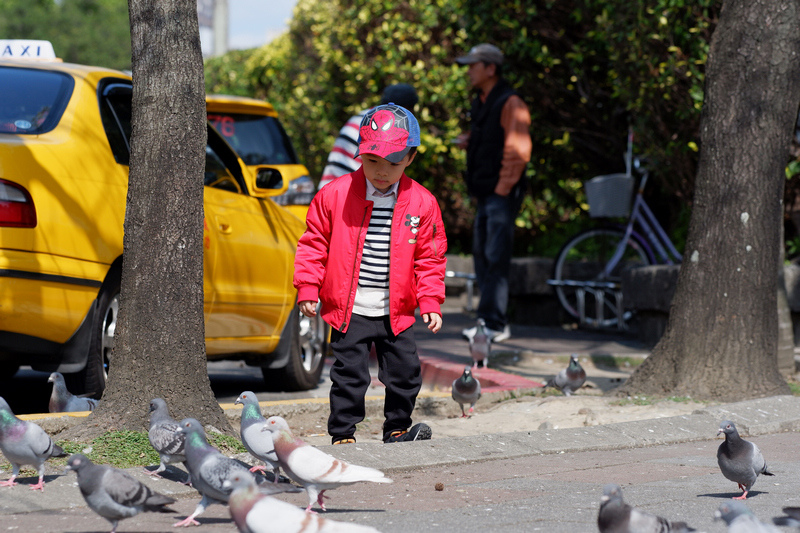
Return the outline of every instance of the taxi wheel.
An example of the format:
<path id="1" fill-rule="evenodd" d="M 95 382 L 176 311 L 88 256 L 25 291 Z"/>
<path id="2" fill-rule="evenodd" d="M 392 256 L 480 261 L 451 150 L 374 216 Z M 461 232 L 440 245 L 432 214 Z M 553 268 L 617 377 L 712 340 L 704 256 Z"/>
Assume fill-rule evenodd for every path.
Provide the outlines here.
<path id="1" fill-rule="evenodd" d="M 307 317 L 296 309 L 291 318 L 292 322 L 285 331 L 292 335 L 290 346 L 289 358 L 285 367 L 279 369 L 261 368 L 267 387 L 272 390 L 293 391 L 309 390 L 317 387 L 324 365 L 327 348 L 328 325 L 320 318 L 319 312 L 316 317 Z"/>
<path id="2" fill-rule="evenodd" d="M 114 340 L 119 310 L 120 280 L 120 273 L 110 275 L 98 299 L 98 314 L 85 369 L 82 371 L 85 388 L 85 392 L 99 399 L 106 385 L 111 354 L 114 346 Z"/>

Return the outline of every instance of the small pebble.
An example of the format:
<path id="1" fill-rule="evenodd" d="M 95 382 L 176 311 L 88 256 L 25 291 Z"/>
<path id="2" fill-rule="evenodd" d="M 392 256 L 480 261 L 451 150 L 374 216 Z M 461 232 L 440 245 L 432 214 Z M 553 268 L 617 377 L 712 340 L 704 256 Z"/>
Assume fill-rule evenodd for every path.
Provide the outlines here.
<path id="1" fill-rule="evenodd" d="M 437 482 L 435 485 L 435 490 L 438 491 L 443 491 L 444 489 L 444 484 L 440 482 Z"/>

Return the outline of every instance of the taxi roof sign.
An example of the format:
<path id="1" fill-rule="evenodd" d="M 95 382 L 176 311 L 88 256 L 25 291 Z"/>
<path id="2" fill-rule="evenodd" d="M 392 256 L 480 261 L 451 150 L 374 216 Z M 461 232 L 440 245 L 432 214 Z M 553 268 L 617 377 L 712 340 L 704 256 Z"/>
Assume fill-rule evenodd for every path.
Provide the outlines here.
<path id="1" fill-rule="evenodd" d="M 57 59 L 51 42 L 44 40 L 0 39 L 0 59 Z"/>

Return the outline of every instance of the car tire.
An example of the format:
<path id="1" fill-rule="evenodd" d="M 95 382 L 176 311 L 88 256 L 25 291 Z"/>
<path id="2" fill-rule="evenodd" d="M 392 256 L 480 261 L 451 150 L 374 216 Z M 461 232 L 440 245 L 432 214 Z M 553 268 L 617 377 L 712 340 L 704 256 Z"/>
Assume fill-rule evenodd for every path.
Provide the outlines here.
<path id="1" fill-rule="evenodd" d="M 109 275 L 104 283 L 98 298 L 97 312 L 85 368 L 78 374 L 84 386 L 84 392 L 93 397 L 99 399 L 105 389 L 114 341 L 119 309 L 119 300 L 121 280 L 121 272 L 116 269 Z"/>
<path id="2" fill-rule="evenodd" d="M 288 361 L 284 367 L 276 369 L 263 367 L 262 372 L 267 388 L 274 391 L 301 391 L 313 389 L 318 386 L 324 365 L 328 347 L 328 326 L 320 317 L 319 313 L 314 317 L 307 317 L 298 310 L 294 310 L 289 320 L 291 321 L 284 330 L 284 335 L 290 335 Z"/>

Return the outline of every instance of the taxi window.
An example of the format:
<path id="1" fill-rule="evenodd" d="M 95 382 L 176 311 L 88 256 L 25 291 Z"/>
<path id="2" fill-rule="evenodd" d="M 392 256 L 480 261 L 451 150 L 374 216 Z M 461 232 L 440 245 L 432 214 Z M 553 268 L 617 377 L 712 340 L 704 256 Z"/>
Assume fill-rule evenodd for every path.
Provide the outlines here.
<path id="1" fill-rule="evenodd" d="M 117 163 L 129 166 L 131 125 L 132 88 L 129 82 L 111 79 L 101 81 L 98 87 L 98 91 L 101 119 L 111 149 Z"/>
<path id="2" fill-rule="evenodd" d="M 291 143 L 280 122 L 276 118 L 262 115 L 210 112 L 207 117 L 212 124 L 222 135 L 247 165 L 255 165 L 268 164 L 272 165 L 297 164 L 298 160 Z"/>
<path id="3" fill-rule="evenodd" d="M 24 68 L 0 67 L 0 133 L 28 134 L 35 135 L 45 133 L 56 127 L 66 107 L 74 88 L 74 81 L 72 77 L 63 73 Z"/>
<path id="4" fill-rule="evenodd" d="M 213 149 L 207 145 L 206 148 L 206 161 L 204 177 L 204 185 L 210 187 L 225 190 L 236 193 L 241 193 L 241 190 L 234 177 Z"/>

